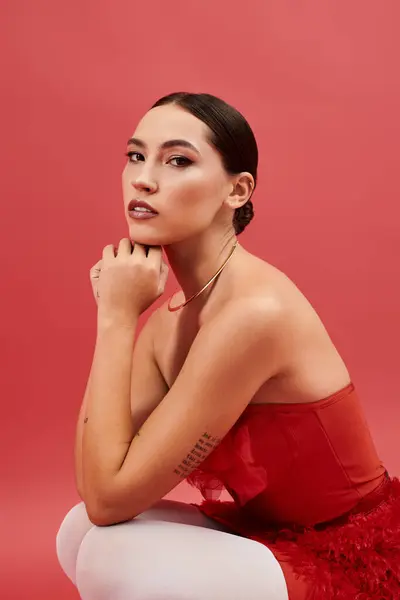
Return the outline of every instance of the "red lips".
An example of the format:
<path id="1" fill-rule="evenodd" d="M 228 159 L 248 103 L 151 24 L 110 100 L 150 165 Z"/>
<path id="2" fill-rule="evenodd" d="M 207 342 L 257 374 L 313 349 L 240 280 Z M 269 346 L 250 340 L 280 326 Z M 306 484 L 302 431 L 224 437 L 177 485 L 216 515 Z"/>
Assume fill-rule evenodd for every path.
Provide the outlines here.
<path id="1" fill-rule="evenodd" d="M 159 214 L 157 212 L 151 205 L 144 201 L 140 200 L 135 200 L 135 199 L 130 201 L 128 207 L 128 211 L 132 211 L 137 207 L 145 208 L 149 210 L 155 214 Z"/>

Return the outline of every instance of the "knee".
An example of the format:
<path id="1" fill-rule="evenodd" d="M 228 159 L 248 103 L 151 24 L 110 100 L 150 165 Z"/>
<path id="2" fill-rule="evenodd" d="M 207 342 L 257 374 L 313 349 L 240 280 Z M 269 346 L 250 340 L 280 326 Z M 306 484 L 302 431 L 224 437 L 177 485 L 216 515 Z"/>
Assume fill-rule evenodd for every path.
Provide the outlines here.
<path id="1" fill-rule="evenodd" d="M 56 535 L 56 554 L 61 567 L 74 584 L 76 583 L 76 562 L 79 549 L 83 539 L 90 529 L 94 526 L 87 514 L 84 502 L 80 503 L 72 507 L 66 515 L 63 520 Z"/>

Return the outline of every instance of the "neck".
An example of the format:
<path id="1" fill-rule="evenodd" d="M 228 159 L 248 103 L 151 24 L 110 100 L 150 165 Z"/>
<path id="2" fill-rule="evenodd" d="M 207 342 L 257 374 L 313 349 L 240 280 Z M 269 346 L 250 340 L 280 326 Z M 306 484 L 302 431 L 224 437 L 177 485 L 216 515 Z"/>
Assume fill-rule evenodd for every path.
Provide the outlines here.
<path id="1" fill-rule="evenodd" d="M 232 233 L 226 235 L 216 234 L 215 232 L 207 231 L 198 236 L 173 244 L 164 247 L 170 265 L 178 282 L 187 300 L 204 286 L 218 270 L 228 256 L 236 240 L 236 236 Z M 200 295 L 198 299 L 200 303 L 204 301 L 208 291 L 213 288 L 214 282 L 204 293 L 204 298 Z"/>

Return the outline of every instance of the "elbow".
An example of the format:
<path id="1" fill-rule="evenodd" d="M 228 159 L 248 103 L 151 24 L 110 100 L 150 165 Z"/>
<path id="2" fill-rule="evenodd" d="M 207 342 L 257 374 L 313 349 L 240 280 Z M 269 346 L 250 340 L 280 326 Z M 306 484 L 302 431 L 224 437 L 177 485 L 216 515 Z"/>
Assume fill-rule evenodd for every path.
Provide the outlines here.
<path id="1" fill-rule="evenodd" d="M 96 498 L 92 498 L 83 487 L 81 482 L 77 482 L 76 486 L 76 490 L 82 502 L 85 504 L 86 512 L 90 520 L 93 524 L 97 524 L 98 519 L 98 515 L 102 515 L 101 514 L 99 503 Z"/>
<path id="2" fill-rule="evenodd" d="M 130 511 L 128 516 L 128 514 L 123 514 L 116 509 L 111 510 L 102 508 L 102 509 L 97 508 L 96 510 L 87 509 L 87 513 L 90 520 L 94 525 L 101 527 L 110 526 L 129 521 L 134 519 L 138 515 Z"/>
<path id="3" fill-rule="evenodd" d="M 81 486 L 76 486 L 76 488 L 78 495 L 83 502 L 85 502 L 85 497 L 84 492 Z"/>
<path id="4" fill-rule="evenodd" d="M 96 512 L 90 511 L 92 510 L 87 509 L 87 512 L 89 520 L 96 526 L 101 527 L 109 526 L 115 524 L 113 521 L 108 518 L 107 517 L 104 513 Z"/>
<path id="5" fill-rule="evenodd" d="M 93 502 L 88 502 L 88 499 L 83 499 L 88 517 L 93 525 L 100 526 L 105 526 L 109 524 L 106 517 L 106 513 L 98 503 L 94 504 Z"/>
<path id="6" fill-rule="evenodd" d="M 134 506 L 131 505 L 126 507 L 121 506 L 117 503 L 112 504 L 96 501 L 86 504 L 87 513 L 90 520 L 94 525 L 101 526 L 110 526 L 132 520 L 141 512 L 136 511 Z"/>
<path id="7" fill-rule="evenodd" d="M 85 497 L 88 516 L 92 523 L 98 526 L 108 526 L 132 520 L 147 508 L 147 502 L 143 503 L 143 497 L 147 496 L 142 493 L 135 493 L 136 488 L 130 480 L 129 489 L 121 485 L 117 478 L 103 486 L 102 493 L 98 489 L 96 493 L 89 494 L 85 490 Z"/>
<path id="8" fill-rule="evenodd" d="M 83 491 L 78 489 L 78 493 L 85 505 L 87 515 L 90 521 L 95 525 L 99 526 L 103 526 L 111 524 L 109 511 L 106 510 L 104 504 L 100 500 L 99 496 L 94 494 L 89 494 L 86 489 L 84 494 Z"/>
<path id="9" fill-rule="evenodd" d="M 90 521 L 95 525 L 101 527 L 115 524 L 119 521 L 115 519 L 116 515 L 112 514 L 111 510 L 107 510 L 102 506 L 97 503 L 94 505 L 86 502 L 85 505 L 87 514 Z"/>

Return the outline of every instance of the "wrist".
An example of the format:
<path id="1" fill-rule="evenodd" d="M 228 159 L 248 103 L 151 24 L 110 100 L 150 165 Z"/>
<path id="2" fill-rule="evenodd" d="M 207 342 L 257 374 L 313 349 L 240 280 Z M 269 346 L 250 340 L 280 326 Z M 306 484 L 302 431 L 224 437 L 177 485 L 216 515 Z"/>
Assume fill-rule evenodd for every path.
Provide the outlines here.
<path id="1" fill-rule="evenodd" d="M 139 317 L 134 314 L 128 315 L 121 315 L 115 314 L 105 313 L 99 310 L 97 318 L 97 328 L 99 332 L 116 329 L 131 330 L 135 330 L 138 322 Z"/>

